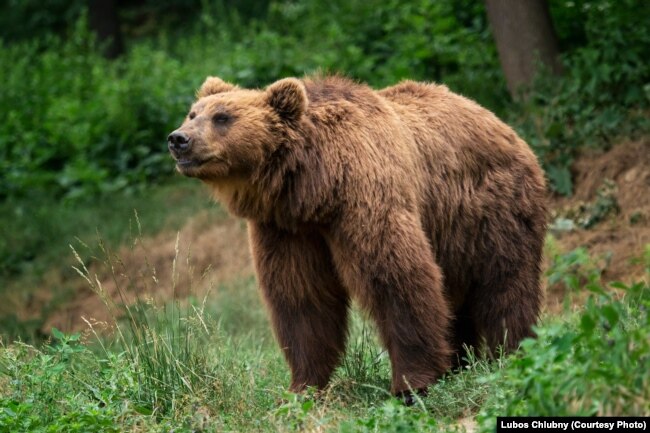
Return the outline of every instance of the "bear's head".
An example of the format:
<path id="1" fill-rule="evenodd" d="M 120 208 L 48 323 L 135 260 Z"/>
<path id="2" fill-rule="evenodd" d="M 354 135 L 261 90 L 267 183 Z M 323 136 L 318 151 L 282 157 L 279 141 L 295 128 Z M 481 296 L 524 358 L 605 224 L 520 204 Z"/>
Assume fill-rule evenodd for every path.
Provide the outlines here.
<path id="1" fill-rule="evenodd" d="M 244 179 L 252 175 L 281 144 L 290 140 L 307 107 L 308 101 L 305 87 L 300 80 L 293 78 L 282 79 L 270 85 L 265 90 L 254 90 L 242 89 L 215 77 L 208 77 L 198 91 L 196 100 L 180 127 L 168 136 L 168 148 L 175 160 L 177 169 L 182 174 L 212 183 L 235 178 Z"/>

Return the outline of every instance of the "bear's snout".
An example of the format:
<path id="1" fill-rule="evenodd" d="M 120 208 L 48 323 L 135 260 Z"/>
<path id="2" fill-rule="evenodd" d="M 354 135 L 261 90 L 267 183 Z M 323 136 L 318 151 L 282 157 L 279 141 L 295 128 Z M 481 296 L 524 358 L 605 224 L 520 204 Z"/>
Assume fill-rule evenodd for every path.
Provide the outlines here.
<path id="1" fill-rule="evenodd" d="M 177 157 L 188 152 L 190 150 L 192 141 L 189 135 L 183 132 L 177 130 L 171 133 L 168 137 L 168 147 L 173 156 Z"/>

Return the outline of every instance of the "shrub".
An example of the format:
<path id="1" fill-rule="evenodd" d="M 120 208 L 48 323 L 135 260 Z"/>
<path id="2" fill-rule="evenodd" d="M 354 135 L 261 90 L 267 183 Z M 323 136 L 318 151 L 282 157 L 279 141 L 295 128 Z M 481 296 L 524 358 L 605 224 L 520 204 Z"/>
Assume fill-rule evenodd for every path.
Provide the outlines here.
<path id="1" fill-rule="evenodd" d="M 167 131 L 172 130 L 191 99 L 191 81 L 186 79 L 178 63 L 162 53 L 146 46 L 134 48 L 126 58 L 113 62 L 104 59 L 97 52 L 84 22 L 80 21 L 68 42 L 50 36 L 42 41 L 0 47 L 0 62 L 11 67 L 0 70 L 0 78 L 4 84 L 0 90 L 0 108 L 6 115 L 6 120 L 0 124 L 0 177 L 3 187 L 0 191 L 0 198 L 12 195 L 23 195 L 36 189 L 45 189 L 53 193 L 62 192 L 69 198 L 119 189 L 171 174 L 173 166 L 165 157 L 165 138 Z"/>
<path id="2" fill-rule="evenodd" d="M 219 75 L 245 86 L 261 86 L 279 78 L 318 71 L 339 72 L 381 88 L 405 78 L 441 82 L 487 106 L 515 126 L 538 154 L 555 191 L 568 195 L 572 189 L 569 167 L 577 150 L 586 146 L 607 146 L 619 136 L 639 134 L 650 130 L 646 114 L 650 92 L 650 67 L 645 59 L 650 58 L 650 4 L 629 0 L 614 3 L 608 0 L 551 1 L 552 13 L 558 27 L 566 74 L 561 78 L 540 77 L 527 104 L 513 104 L 509 101 L 482 3 L 467 0 L 425 1 L 296 0 L 281 2 L 247 1 L 236 7 L 217 1 L 204 1 L 185 18 L 180 32 L 171 19 L 146 38 L 134 41 L 124 57 L 111 62 L 100 56 L 82 15 L 65 41 L 49 32 L 37 33 L 37 38 L 10 45 L 0 42 L 0 62 L 8 66 L 1 70 L 0 108 L 7 118 L 0 126 L 0 199 L 10 195 L 23 195 L 37 188 L 75 197 L 135 186 L 170 175 L 174 167 L 165 154 L 165 135 L 177 126 L 192 99 L 192 92 L 206 75 Z M 186 7 L 175 0 L 156 5 L 157 14 L 166 8 Z M 68 23 L 79 13 L 73 12 L 61 22 Z M 54 16 L 51 9 L 46 9 L 43 16 Z"/>
<path id="3" fill-rule="evenodd" d="M 588 283 L 585 287 L 592 292 L 583 310 L 569 321 L 558 319 L 536 329 L 538 338 L 523 341 L 521 353 L 513 357 L 504 369 L 493 374 L 491 379 L 502 384 L 484 406 L 479 417 L 483 431 L 494 431 L 495 416 L 642 415 L 650 411 L 650 339 L 650 287 L 646 281 L 632 284 L 612 283 L 608 286 L 621 292 L 614 292 L 595 282 Z"/>
<path id="4" fill-rule="evenodd" d="M 577 150 L 584 148 L 608 147 L 618 138 L 639 136 L 650 131 L 650 124 L 646 112 L 650 104 L 650 65 L 646 60 L 650 55 L 650 3 L 625 0 L 614 3 L 606 0 L 583 0 L 574 2 L 553 2 L 554 19 L 559 26 L 561 41 L 568 50 L 563 55 L 565 76 L 561 78 L 541 76 L 527 104 L 511 110 L 510 121 L 516 125 L 540 158 L 550 180 L 551 189 L 568 196 L 573 190 L 569 168 Z"/>
<path id="5" fill-rule="evenodd" d="M 0 71 L 0 77 L 5 85 L 0 90 L 0 107 L 8 119 L 0 125 L 0 198 L 42 189 L 71 198 L 136 186 L 171 174 L 174 166 L 166 155 L 165 136 L 178 125 L 192 99 L 192 94 L 206 75 L 219 75 L 245 86 L 261 86 L 286 75 L 301 75 L 319 70 L 343 73 L 378 86 L 389 85 L 405 77 L 422 80 L 443 79 L 455 89 L 470 94 L 486 103 L 498 104 L 504 88 L 498 77 L 495 52 L 482 19 L 466 19 L 462 24 L 451 2 L 414 1 L 410 3 L 341 1 L 325 4 L 308 0 L 296 2 L 272 4 L 266 21 L 240 20 L 236 11 L 211 6 L 207 1 L 200 20 L 188 25 L 188 34 L 162 29 L 157 37 L 134 44 L 123 58 L 111 62 L 101 57 L 82 15 L 66 40 L 51 35 L 12 45 L 0 44 L 0 61 L 9 67 Z M 480 17 L 481 7 L 473 6 L 471 16 Z M 501 86 L 484 87 L 484 82 L 497 80 Z M 501 89 L 496 99 L 493 88 Z"/>

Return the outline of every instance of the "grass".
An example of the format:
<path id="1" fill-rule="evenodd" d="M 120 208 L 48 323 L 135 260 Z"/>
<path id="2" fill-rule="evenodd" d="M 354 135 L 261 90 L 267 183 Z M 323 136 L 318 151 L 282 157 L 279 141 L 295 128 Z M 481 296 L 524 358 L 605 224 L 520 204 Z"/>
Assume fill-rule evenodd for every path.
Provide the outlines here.
<path id="1" fill-rule="evenodd" d="M 626 295 L 621 299 L 603 292 L 594 294 L 583 311 L 563 318 L 546 318 L 538 329 L 539 339 L 526 341 L 518 355 L 490 361 L 475 358 L 465 370 L 447 376 L 430 388 L 430 394 L 409 408 L 387 395 L 389 371 L 387 360 L 361 315 L 355 314 L 347 357 L 336 373 L 329 390 L 317 397 L 312 391 L 302 395 L 285 393 L 289 372 L 265 322 L 254 318 L 244 325 L 246 332 L 228 332 L 221 313 L 242 303 L 255 310 L 261 308 L 252 281 L 232 289 L 221 305 L 173 303 L 146 318 L 138 316 L 132 323 L 117 322 L 124 337 L 65 335 L 55 330 L 53 340 L 39 349 L 19 342 L 0 348 L 0 431 L 339 431 L 343 432 L 464 431 L 459 419 L 476 419 L 479 431 L 494 431 L 495 415 L 560 415 L 569 413 L 587 415 L 641 415 L 650 410 L 650 361 L 648 344 L 650 288 L 644 283 L 626 287 L 616 284 Z"/>
<path id="2" fill-rule="evenodd" d="M 0 305 L 0 334 L 7 339 L 21 338 L 25 341 L 35 342 L 41 338 L 42 319 L 76 294 L 80 280 L 72 268 L 74 260 L 68 246 L 79 241 L 91 245 L 96 244 L 99 230 L 107 248 L 116 248 L 134 237 L 136 230 L 134 216 L 134 208 L 138 211 L 143 235 L 148 236 L 164 231 L 175 231 L 181 228 L 190 216 L 205 210 L 214 215 L 223 215 L 221 208 L 206 199 L 207 193 L 195 183 L 185 179 L 175 179 L 160 186 L 146 190 L 137 190 L 128 195 L 121 192 L 111 193 L 81 201 L 67 202 L 38 194 L 6 200 L 0 203 L 0 224 L 3 228 L 3 235 L 0 239 L 0 298 L 4 300 Z M 90 262 L 90 254 L 83 249 L 83 261 Z"/>
<path id="3" fill-rule="evenodd" d="M 300 395 L 286 393 L 289 371 L 275 342 L 252 276 L 228 282 L 196 280 L 196 284 L 209 284 L 211 291 L 205 298 L 183 297 L 174 293 L 177 277 L 155 283 L 153 263 L 133 283 L 116 277 L 118 291 L 126 300 L 137 286 L 157 290 L 152 284 L 171 284 L 172 296 L 163 304 L 153 301 L 148 291 L 139 289 L 133 302 L 115 303 L 96 279 L 87 254 L 77 255 L 77 277 L 104 299 L 113 319 L 105 325 L 95 323 L 82 333 L 64 333 L 54 328 L 45 344 L 27 344 L 4 338 L 0 344 L 0 432 L 32 431 L 36 432 L 151 431 L 197 432 L 236 431 L 444 432 L 471 429 L 493 432 L 496 415 L 560 415 L 569 413 L 587 415 L 641 415 L 650 412 L 650 341 L 650 290 L 647 280 L 631 285 L 601 283 L 599 265 L 583 250 L 561 252 L 551 238 L 552 264 L 547 276 L 556 284 L 564 284 L 571 294 L 588 292 L 584 308 L 556 317 L 544 317 L 538 329 L 538 339 L 526 341 L 516 355 L 493 360 L 473 359 L 467 368 L 444 377 L 412 407 L 406 407 L 388 395 L 390 368 L 387 356 L 378 343 L 373 326 L 358 311 L 354 311 L 347 353 L 326 391 L 318 396 L 313 391 Z M 204 193 L 177 183 L 148 196 L 152 202 L 126 221 L 94 249 L 94 258 L 119 275 L 119 258 L 112 252 L 128 232 L 136 238 L 129 242 L 139 248 L 141 238 L 162 228 L 179 227 L 181 216 L 195 211 L 194 203 L 205 202 Z M 179 215 L 167 220 L 154 212 L 159 205 L 168 209 L 177 203 Z M 180 261 L 192 259 L 176 247 L 176 258 L 169 264 L 176 276 Z M 641 260 L 650 268 L 650 245 Z"/>
<path id="4" fill-rule="evenodd" d="M 188 217 L 201 210 L 216 207 L 206 199 L 206 193 L 195 183 L 183 178 L 178 178 L 159 186 L 126 194 L 121 192 L 83 201 L 65 202 L 58 198 L 51 198 L 45 194 L 21 198 L 13 198 L 0 203 L 0 223 L 6 230 L 0 244 L 0 277 L 5 278 L 15 277 L 19 273 L 29 273 L 40 275 L 47 269 L 58 264 L 57 260 L 63 254 L 68 255 L 68 245 L 78 238 L 90 243 L 96 239 L 97 230 L 101 228 L 101 237 L 111 245 L 116 246 L 124 243 L 134 236 L 133 209 L 138 209 L 144 235 L 150 235 L 165 230 L 178 230 Z M 174 208 L 175 212 L 167 211 Z"/>
<path id="5" fill-rule="evenodd" d="M 202 335 L 192 346 L 191 357 L 202 362 L 190 368 L 184 353 L 171 351 L 185 347 L 187 333 L 178 340 L 170 339 L 167 331 L 149 330 L 153 339 L 146 342 L 127 341 L 121 349 L 98 350 L 93 341 L 82 341 L 82 336 L 56 334 L 51 343 L 40 349 L 19 343 L 0 348 L 0 375 L 3 384 L 0 399 L 0 431 L 186 431 L 302 431 L 337 430 L 355 432 L 376 431 L 401 431 L 415 427 L 438 432 L 438 427 L 455 423 L 453 417 L 438 418 L 420 407 L 406 408 L 387 395 L 388 364 L 383 358 L 377 376 L 366 384 L 363 377 L 350 376 L 344 367 L 339 369 L 328 392 L 317 399 L 312 392 L 302 396 L 285 393 L 285 387 L 289 380 L 287 368 L 266 326 L 254 326 L 244 335 L 234 337 L 217 325 L 218 317 L 209 321 L 210 333 Z M 453 407 L 453 415 L 464 411 L 463 396 L 471 385 L 466 376 L 475 373 L 462 373 L 438 385 L 435 398 L 444 400 L 446 408 Z M 378 348 L 370 338 L 364 342 L 369 352 L 355 353 L 353 346 L 349 357 L 366 356 Z M 149 347 L 153 341 L 163 341 L 171 345 L 160 344 L 155 348 Z M 421 403 L 427 407 L 434 407 L 433 400 L 427 399 Z M 353 340 L 367 338 L 367 334 L 353 334 Z"/>

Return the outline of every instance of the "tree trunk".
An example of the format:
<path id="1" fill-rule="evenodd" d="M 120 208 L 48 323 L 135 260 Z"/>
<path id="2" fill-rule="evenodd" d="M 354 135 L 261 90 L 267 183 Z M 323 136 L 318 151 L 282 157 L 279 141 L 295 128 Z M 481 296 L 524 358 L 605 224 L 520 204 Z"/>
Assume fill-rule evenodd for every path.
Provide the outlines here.
<path id="1" fill-rule="evenodd" d="M 90 0 L 89 5 L 89 21 L 90 27 L 95 33 L 99 42 L 103 48 L 103 54 L 108 58 L 112 59 L 117 57 L 122 54 L 124 49 L 122 40 L 118 13 L 116 5 L 116 0 Z"/>
<path id="2" fill-rule="evenodd" d="M 501 65 L 511 95 L 516 99 L 526 94 L 526 90 L 532 83 L 539 65 L 543 65 L 555 74 L 559 74 L 563 71 L 558 58 L 559 51 L 556 34 L 553 27 L 549 10 L 546 0 L 486 0 L 487 14 L 497 46 Z"/>

